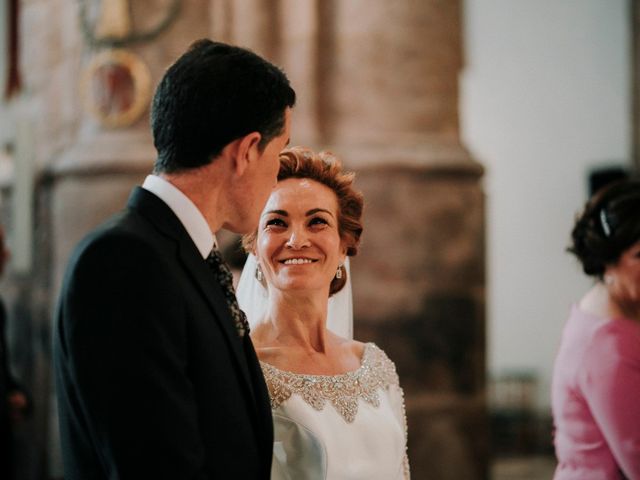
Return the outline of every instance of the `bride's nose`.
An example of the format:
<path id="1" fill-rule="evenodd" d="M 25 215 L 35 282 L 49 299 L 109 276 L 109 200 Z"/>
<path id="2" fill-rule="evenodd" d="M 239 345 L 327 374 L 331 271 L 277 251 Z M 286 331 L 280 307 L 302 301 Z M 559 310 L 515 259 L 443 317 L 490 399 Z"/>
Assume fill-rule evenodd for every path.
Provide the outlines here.
<path id="1" fill-rule="evenodd" d="M 301 229 L 292 229 L 291 233 L 286 243 L 285 247 L 292 249 L 299 249 L 304 247 L 308 247 L 310 244 L 308 237 L 305 232 Z"/>

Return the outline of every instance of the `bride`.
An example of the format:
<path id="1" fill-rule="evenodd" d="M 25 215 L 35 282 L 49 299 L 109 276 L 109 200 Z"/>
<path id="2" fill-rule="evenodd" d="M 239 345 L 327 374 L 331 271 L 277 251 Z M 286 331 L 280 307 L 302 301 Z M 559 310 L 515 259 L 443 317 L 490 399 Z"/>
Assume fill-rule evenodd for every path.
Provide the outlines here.
<path id="1" fill-rule="evenodd" d="M 362 227 L 362 195 L 352 187 L 353 175 L 342 171 L 340 162 L 328 153 L 317 153 L 295 146 L 281 153 L 278 180 L 261 216 L 257 232 L 243 239 L 244 246 L 250 254 L 238 285 L 238 300 L 252 327 L 252 336 L 269 390 L 274 423 L 274 446 L 272 479 L 345 479 L 389 480 L 410 478 L 406 451 L 406 424 L 403 397 L 394 365 L 382 350 L 372 343 L 364 344 L 352 339 L 351 293 L 347 257 L 357 254 Z"/>

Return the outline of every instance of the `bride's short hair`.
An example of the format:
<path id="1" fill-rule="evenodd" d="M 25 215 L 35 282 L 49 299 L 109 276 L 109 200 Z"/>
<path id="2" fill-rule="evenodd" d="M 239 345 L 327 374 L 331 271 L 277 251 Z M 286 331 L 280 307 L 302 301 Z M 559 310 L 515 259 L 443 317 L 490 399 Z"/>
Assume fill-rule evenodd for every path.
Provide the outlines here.
<path id="1" fill-rule="evenodd" d="M 340 236 L 346 247 L 347 256 L 353 256 L 357 254 L 363 227 L 362 223 L 363 201 L 363 194 L 354 188 L 353 184 L 355 172 L 343 171 L 341 161 L 332 153 L 325 151 L 317 153 L 306 147 L 292 147 L 282 151 L 280 155 L 280 167 L 278 175 L 278 182 L 290 178 L 301 178 L 310 179 L 322 184 L 334 191 L 338 200 L 338 228 Z M 254 232 L 243 236 L 242 243 L 246 251 L 253 252 L 258 231 Z M 342 275 L 342 279 L 334 279 L 331 285 L 330 295 L 340 291 L 346 282 L 346 275 Z"/>

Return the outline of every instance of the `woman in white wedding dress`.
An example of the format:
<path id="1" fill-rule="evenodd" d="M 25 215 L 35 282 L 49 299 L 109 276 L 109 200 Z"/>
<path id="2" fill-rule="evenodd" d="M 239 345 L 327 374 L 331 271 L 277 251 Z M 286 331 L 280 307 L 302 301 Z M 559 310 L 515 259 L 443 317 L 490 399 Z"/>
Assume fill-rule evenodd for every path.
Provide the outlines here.
<path id="1" fill-rule="evenodd" d="M 316 154 L 307 149 L 296 147 L 282 152 L 278 181 L 262 214 L 257 232 L 244 238 L 244 245 L 250 254 L 238 287 L 238 300 L 252 327 L 252 336 L 269 390 L 274 420 L 274 450 L 272 479 L 388 480 L 409 479 L 409 466 L 406 454 L 406 423 L 403 397 L 394 364 L 379 347 L 372 343 L 364 344 L 352 339 L 351 292 L 347 257 L 357 254 L 362 228 L 362 195 L 352 187 L 353 174 L 343 172 L 339 161 L 329 153 Z"/>

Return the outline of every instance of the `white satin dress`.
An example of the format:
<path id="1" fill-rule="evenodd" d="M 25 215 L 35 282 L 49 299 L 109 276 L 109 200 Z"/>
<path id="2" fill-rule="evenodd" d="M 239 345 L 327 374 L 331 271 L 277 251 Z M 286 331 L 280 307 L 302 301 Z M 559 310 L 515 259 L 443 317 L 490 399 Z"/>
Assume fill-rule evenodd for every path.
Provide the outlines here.
<path id="1" fill-rule="evenodd" d="M 410 478 L 406 446 L 407 432 L 403 394 L 393 362 L 374 343 L 366 343 L 360 368 L 344 374 L 329 376 L 298 374 L 280 370 L 271 365 L 261 362 L 270 395 L 274 424 L 274 448 L 271 480 L 404 480 Z"/>

